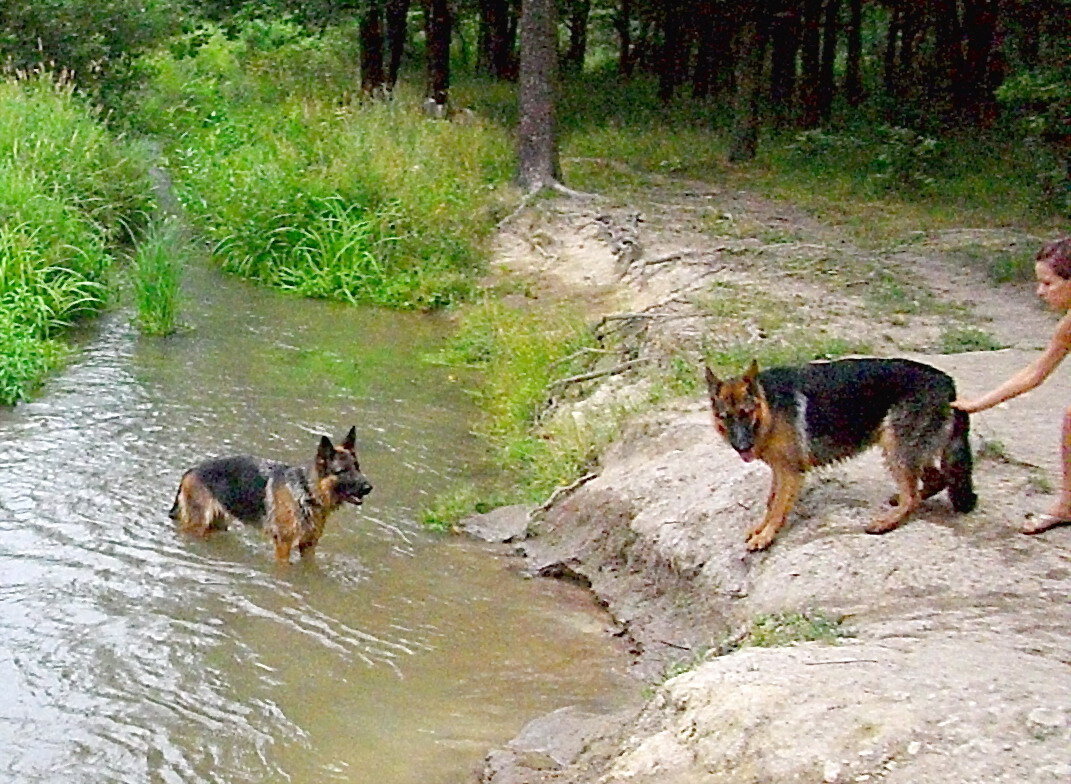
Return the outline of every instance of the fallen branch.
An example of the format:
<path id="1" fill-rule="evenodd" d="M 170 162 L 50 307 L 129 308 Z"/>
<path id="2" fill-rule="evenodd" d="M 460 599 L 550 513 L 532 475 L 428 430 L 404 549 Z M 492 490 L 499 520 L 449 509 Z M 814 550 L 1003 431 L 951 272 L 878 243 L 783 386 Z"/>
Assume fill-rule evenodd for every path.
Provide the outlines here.
<path id="1" fill-rule="evenodd" d="M 620 364 L 608 369 L 600 371 L 595 371 L 566 378 L 555 381 L 550 384 L 548 388 L 553 389 L 575 383 L 579 383 L 625 372 L 633 366 L 650 361 L 645 358 L 637 358 Z"/>
<path id="2" fill-rule="evenodd" d="M 531 510 L 528 515 L 529 519 L 533 518 L 535 514 L 546 511 L 563 496 L 577 489 L 598 476 L 598 473 L 592 472 L 581 477 L 569 485 L 556 488 L 545 502 Z"/>

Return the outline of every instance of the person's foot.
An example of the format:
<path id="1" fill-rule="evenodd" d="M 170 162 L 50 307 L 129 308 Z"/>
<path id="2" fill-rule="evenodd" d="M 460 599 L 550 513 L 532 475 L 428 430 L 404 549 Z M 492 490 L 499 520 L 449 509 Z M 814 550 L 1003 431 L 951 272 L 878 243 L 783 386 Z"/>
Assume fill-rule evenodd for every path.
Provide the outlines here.
<path id="1" fill-rule="evenodd" d="M 1071 515 L 1064 515 L 1049 513 L 1042 513 L 1038 515 L 1030 517 L 1024 522 L 1020 529 L 1022 533 L 1030 535 L 1038 534 L 1058 526 L 1065 525 L 1071 525 Z"/>

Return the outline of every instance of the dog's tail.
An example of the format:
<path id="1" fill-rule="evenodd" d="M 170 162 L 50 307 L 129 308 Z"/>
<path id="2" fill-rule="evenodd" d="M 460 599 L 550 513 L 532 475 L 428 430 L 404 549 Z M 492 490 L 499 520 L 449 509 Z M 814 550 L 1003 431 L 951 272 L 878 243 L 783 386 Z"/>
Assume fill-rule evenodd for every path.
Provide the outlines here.
<path id="1" fill-rule="evenodd" d="M 964 411 L 953 409 L 952 429 L 941 458 L 941 469 L 948 483 L 948 491 L 952 506 L 958 512 L 971 512 L 977 504 L 977 496 L 974 490 L 972 478 L 973 460 L 969 437 L 969 415 Z"/>

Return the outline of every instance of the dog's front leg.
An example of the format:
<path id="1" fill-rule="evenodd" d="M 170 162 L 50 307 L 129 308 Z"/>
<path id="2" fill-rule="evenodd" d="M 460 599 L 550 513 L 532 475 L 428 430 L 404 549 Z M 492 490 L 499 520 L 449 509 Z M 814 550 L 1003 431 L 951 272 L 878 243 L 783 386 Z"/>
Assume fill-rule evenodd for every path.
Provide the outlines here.
<path id="1" fill-rule="evenodd" d="M 755 551 L 767 548 L 785 523 L 803 484 L 803 474 L 787 466 L 771 465 L 772 473 L 771 489 L 766 513 L 762 522 L 748 533 L 746 544 L 748 550 Z"/>
<path id="2" fill-rule="evenodd" d="M 915 511 L 920 505 L 925 492 L 929 487 L 920 490 L 918 475 L 907 469 L 894 464 L 891 467 L 898 486 L 898 495 L 896 505 L 894 509 L 876 519 L 865 529 L 867 533 L 876 534 L 882 534 L 893 530 L 901 525 L 911 513 Z"/>

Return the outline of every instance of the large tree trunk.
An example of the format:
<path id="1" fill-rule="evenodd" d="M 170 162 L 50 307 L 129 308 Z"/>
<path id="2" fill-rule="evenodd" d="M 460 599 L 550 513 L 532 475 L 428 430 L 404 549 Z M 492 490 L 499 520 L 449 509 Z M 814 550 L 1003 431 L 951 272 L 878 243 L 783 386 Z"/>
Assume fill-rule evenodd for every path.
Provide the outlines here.
<path id="1" fill-rule="evenodd" d="M 427 89 L 424 109 L 433 116 L 445 116 L 447 110 L 450 78 L 449 65 L 449 54 L 451 35 L 451 18 L 449 0 L 425 0 L 427 52 Z"/>
<path id="2" fill-rule="evenodd" d="M 761 8 L 747 3 L 740 10 L 741 23 L 734 44 L 736 71 L 736 86 L 732 140 L 728 157 L 731 162 L 751 161 L 756 155 L 761 117 L 763 74 L 766 44 L 765 15 Z"/>
<path id="3" fill-rule="evenodd" d="M 994 55 L 994 45 L 999 12 L 998 0 L 967 0 L 964 5 L 964 31 L 966 39 L 966 52 L 963 75 L 965 87 L 961 94 L 962 104 L 958 109 L 968 124 L 986 126 L 992 123 L 996 115 L 995 90 L 1003 79 L 1003 66 Z"/>
<path id="4" fill-rule="evenodd" d="M 665 0 L 665 9 L 662 19 L 662 44 L 658 53 L 659 99 L 663 104 L 671 101 L 677 85 L 680 81 L 682 69 L 681 64 L 684 57 L 684 0 Z"/>
<path id="5" fill-rule="evenodd" d="M 557 185 L 560 181 L 560 169 L 555 109 L 558 64 L 556 4 L 555 0 L 523 0 L 520 27 L 520 57 L 518 151 L 519 164 L 518 183 L 528 193 Z"/>
<path id="6" fill-rule="evenodd" d="M 946 122 L 952 122 L 958 119 L 963 106 L 964 81 L 964 63 L 962 45 L 962 28 L 959 16 L 958 0 L 935 0 L 935 17 L 933 21 L 935 36 L 935 65 L 926 81 L 929 87 L 927 104 L 929 108 Z"/>
<path id="7" fill-rule="evenodd" d="M 389 90 L 393 90 L 396 84 L 407 38 L 407 22 L 410 0 L 387 0 L 386 9 L 386 34 L 388 54 L 387 66 L 386 85 Z"/>
<path id="8" fill-rule="evenodd" d="M 366 0 L 359 24 L 361 49 L 360 58 L 361 90 L 367 95 L 381 95 L 386 89 L 383 51 L 384 47 L 383 6 L 382 0 Z"/>
<path id="9" fill-rule="evenodd" d="M 819 111 L 822 121 L 828 121 L 830 114 L 835 90 L 834 69 L 839 23 L 840 0 L 826 0 L 823 28 L 818 99 Z"/>

